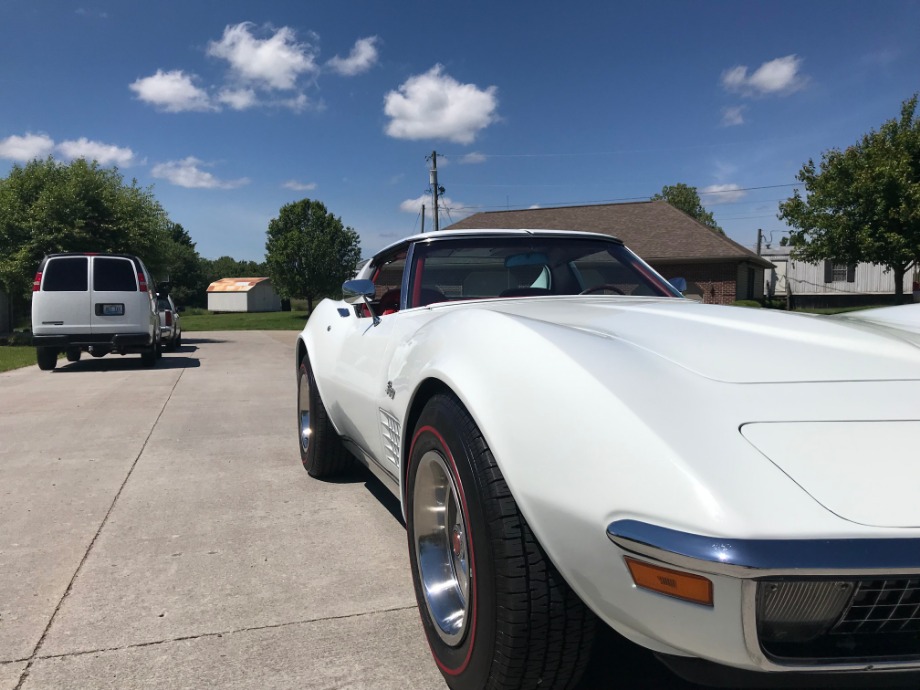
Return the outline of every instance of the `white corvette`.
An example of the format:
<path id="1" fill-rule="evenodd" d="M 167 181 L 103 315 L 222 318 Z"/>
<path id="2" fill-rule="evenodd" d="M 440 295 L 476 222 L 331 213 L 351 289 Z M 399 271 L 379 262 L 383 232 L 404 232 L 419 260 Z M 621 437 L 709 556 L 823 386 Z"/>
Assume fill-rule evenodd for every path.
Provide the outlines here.
<path id="1" fill-rule="evenodd" d="M 379 252 L 344 289 L 345 300 L 320 302 L 299 338 L 297 348 L 300 449 L 304 466 L 313 477 L 329 477 L 358 458 L 402 501 L 416 594 L 431 652 L 450 688 L 572 688 L 587 665 L 598 620 L 653 651 L 679 674 L 702 681 L 782 683 L 839 679 L 865 686 L 917 678 L 920 660 L 920 304 L 827 317 L 699 304 L 687 299 L 625 247 L 608 236 L 566 231 L 450 231 L 410 237 Z"/>

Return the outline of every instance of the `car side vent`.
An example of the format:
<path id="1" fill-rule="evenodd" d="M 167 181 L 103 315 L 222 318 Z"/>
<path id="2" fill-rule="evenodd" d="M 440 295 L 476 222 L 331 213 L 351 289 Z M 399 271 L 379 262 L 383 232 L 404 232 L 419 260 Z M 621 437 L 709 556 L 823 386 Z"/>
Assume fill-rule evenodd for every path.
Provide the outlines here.
<path id="1" fill-rule="evenodd" d="M 399 453 L 401 434 L 401 426 L 395 418 L 387 412 L 379 409 L 380 417 L 381 431 L 383 443 L 385 459 L 397 468 L 400 466 L 400 457 Z"/>

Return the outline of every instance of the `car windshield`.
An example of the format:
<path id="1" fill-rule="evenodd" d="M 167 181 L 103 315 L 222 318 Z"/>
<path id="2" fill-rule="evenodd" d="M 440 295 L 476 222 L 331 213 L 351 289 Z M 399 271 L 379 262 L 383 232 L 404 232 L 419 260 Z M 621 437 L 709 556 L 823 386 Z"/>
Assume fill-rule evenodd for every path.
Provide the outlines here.
<path id="1" fill-rule="evenodd" d="M 600 239 L 529 236 L 525 237 L 495 237 L 437 240 L 417 245 L 413 256 L 410 294 L 407 303 L 409 307 L 447 301 L 489 298 L 552 295 L 601 294 L 666 297 L 681 297 L 680 293 L 619 242 Z"/>

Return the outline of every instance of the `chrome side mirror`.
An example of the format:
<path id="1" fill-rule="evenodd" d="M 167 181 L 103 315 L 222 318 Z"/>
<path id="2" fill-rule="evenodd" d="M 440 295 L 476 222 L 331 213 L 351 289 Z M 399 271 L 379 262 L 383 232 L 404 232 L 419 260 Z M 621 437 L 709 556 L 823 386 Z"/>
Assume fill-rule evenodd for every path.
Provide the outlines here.
<path id="1" fill-rule="evenodd" d="M 373 326 L 379 325 L 380 319 L 370 302 L 376 295 L 376 287 L 371 280 L 361 279 L 346 280 L 342 285 L 343 299 L 353 304 L 357 303 L 361 300 L 366 305 L 373 319 Z"/>

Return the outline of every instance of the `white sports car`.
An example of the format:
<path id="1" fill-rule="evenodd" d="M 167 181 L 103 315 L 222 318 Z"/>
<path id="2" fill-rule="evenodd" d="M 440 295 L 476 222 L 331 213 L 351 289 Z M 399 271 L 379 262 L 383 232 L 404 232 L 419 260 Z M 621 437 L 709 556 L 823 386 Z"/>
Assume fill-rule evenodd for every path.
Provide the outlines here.
<path id="1" fill-rule="evenodd" d="M 319 479 L 344 471 L 356 457 L 401 500 L 418 606 L 432 654 L 450 688 L 571 688 L 585 669 L 598 621 L 654 652 L 679 674 L 704 682 L 814 683 L 829 678 L 862 686 L 917 679 L 920 656 L 920 304 L 828 317 L 700 304 L 687 298 L 614 238 L 576 231 L 444 231 L 411 237 L 382 250 L 343 288 L 345 300 L 320 302 L 298 339 L 299 446 L 306 470 Z"/>

